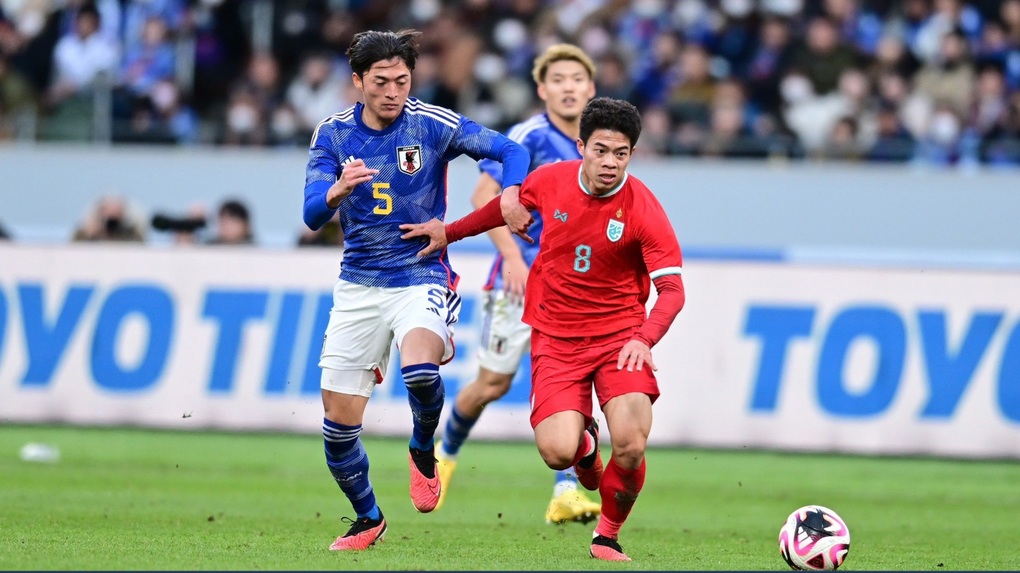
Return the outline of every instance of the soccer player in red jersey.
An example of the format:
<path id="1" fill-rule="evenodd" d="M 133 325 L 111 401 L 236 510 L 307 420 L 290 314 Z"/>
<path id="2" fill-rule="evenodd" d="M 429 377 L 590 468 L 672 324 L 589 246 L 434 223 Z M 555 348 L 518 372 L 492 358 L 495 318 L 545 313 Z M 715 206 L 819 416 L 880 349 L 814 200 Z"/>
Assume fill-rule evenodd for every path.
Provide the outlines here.
<path id="1" fill-rule="evenodd" d="M 595 98 L 582 111 L 578 147 L 583 159 L 547 164 L 530 173 L 518 191 L 513 188 L 467 216 L 446 226 L 436 218 L 426 223 L 401 225 L 405 239 L 427 237 L 430 243 L 418 253 L 422 256 L 445 248 L 448 243 L 506 224 L 522 238 L 531 221 L 530 211 L 537 209 L 545 221 L 539 252 L 526 283 L 524 321 L 532 326 L 532 422 L 539 454 L 551 469 L 575 468 L 580 483 L 589 490 L 599 490 L 603 514 L 596 527 L 590 549 L 592 558 L 614 561 L 630 560 L 618 543 L 618 534 L 643 486 L 646 470 L 645 451 L 652 420 L 652 405 L 659 395 L 651 349 L 663 336 L 684 304 L 681 251 L 676 235 L 660 203 L 643 183 L 626 171 L 642 127 L 636 107 L 622 100 Z M 604 469 L 599 450 L 598 427 L 592 415 L 592 388 L 608 423 L 612 454 Z M 646 316 L 646 304 L 654 281 L 658 298 Z"/>

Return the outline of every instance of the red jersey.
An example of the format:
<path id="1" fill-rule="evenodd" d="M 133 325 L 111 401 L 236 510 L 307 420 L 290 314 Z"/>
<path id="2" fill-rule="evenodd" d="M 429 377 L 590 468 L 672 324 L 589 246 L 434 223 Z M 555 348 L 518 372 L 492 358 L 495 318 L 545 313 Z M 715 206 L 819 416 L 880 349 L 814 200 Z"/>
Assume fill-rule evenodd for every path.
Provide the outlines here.
<path id="1" fill-rule="evenodd" d="M 523 321 L 539 331 L 555 337 L 575 337 L 604 335 L 642 324 L 645 320 L 651 280 L 665 275 L 681 273 L 682 257 L 678 240 L 663 208 L 649 189 L 629 173 L 615 190 L 603 196 L 592 196 L 582 185 L 580 179 L 581 159 L 545 165 L 532 172 L 520 187 L 520 202 L 530 210 L 538 210 L 544 222 L 540 250 L 527 280 Z"/>

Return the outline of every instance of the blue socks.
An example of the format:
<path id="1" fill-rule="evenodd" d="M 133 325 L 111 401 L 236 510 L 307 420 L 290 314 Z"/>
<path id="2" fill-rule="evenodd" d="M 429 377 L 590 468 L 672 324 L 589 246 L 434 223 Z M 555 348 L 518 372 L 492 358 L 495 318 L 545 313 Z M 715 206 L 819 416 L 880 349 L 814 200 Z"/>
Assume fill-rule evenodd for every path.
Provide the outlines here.
<path id="1" fill-rule="evenodd" d="M 432 450 L 434 436 L 444 404 L 445 391 L 442 379 L 439 374 L 439 365 L 430 363 L 422 363 L 403 367 L 401 371 L 408 393 L 408 400 L 412 412 L 413 422 L 412 436 L 408 445 L 412 448 L 423 450 Z"/>
<path id="2" fill-rule="evenodd" d="M 443 437 L 443 451 L 450 457 L 456 456 L 460 448 L 466 440 L 474 424 L 477 422 L 478 418 L 469 418 L 465 416 L 455 406 L 451 409 L 451 413 L 447 423 Z"/>
<path id="3" fill-rule="evenodd" d="M 361 425 L 351 426 L 343 425 L 323 418 L 323 432 L 326 461 L 332 476 L 350 501 L 359 518 L 366 517 L 379 520 L 380 513 L 369 477 L 369 460 L 360 440 Z"/>
<path id="4" fill-rule="evenodd" d="M 555 475 L 553 497 L 557 497 L 570 490 L 577 490 L 578 481 L 572 467 L 565 470 L 556 470 Z"/>

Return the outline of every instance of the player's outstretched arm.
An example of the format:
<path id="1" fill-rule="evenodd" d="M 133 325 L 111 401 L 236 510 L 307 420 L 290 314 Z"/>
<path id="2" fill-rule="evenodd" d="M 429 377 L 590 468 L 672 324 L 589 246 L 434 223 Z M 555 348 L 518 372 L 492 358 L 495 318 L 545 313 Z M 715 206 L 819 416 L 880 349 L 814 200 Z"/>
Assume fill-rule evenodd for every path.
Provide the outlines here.
<path id="1" fill-rule="evenodd" d="M 403 224 L 398 227 L 405 232 L 400 238 L 407 240 L 425 237 L 429 239 L 428 245 L 417 253 L 417 257 L 423 257 L 445 248 L 448 244 L 470 236 L 474 236 L 504 224 L 499 207 L 499 198 L 495 198 L 483 207 L 458 220 L 446 225 L 436 218 L 425 223 L 411 224 Z"/>

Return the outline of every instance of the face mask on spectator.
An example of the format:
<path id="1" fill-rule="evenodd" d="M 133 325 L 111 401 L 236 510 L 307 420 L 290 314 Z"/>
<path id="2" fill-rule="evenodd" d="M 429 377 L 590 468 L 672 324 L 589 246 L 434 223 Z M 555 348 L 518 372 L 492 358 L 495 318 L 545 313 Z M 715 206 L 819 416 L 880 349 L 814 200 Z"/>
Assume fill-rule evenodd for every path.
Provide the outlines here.
<path id="1" fill-rule="evenodd" d="M 662 13 L 664 9 L 664 3 L 660 0 L 636 0 L 633 4 L 632 9 L 635 14 L 641 17 L 649 18 L 654 17 Z"/>
<path id="2" fill-rule="evenodd" d="M 783 79 L 780 85 L 780 92 L 784 100 L 788 103 L 792 104 L 800 102 L 810 98 L 813 94 L 813 89 L 808 79 L 802 76 L 796 75 L 791 75 Z"/>
<path id="3" fill-rule="evenodd" d="M 46 17 L 39 9 L 32 9 L 23 13 L 16 23 L 17 30 L 24 36 L 28 38 L 33 38 L 42 30 L 46 22 Z"/>
<path id="4" fill-rule="evenodd" d="M 751 0 L 722 0 L 720 6 L 725 13 L 729 16 L 739 18 L 747 16 L 753 8 Z"/>
<path id="5" fill-rule="evenodd" d="M 238 103 L 231 106 L 228 115 L 228 123 L 231 130 L 240 133 L 248 133 L 254 130 L 258 121 L 256 110 L 251 105 L 244 103 Z"/>
<path id="6" fill-rule="evenodd" d="M 416 20 L 420 22 L 426 22 L 436 17 L 439 13 L 441 9 L 440 1 L 435 0 L 412 0 L 410 7 L 411 16 Z"/>
<path id="7" fill-rule="evenodd" d="M 493 34 L 496 44 L 505 51 L 514 51 L 525 45 L 529 41 L 527 27 L 518 20 L 511 18 L 507 18 L 502 20 L 495 26 Z"/>
<path id="8" fill-rule="evenodd" d="M 938 111 L 933 116 L 929 128 L 929 137 L 936 143 L 942 145 L 948 145 L 954 142 L 960 133 L 960 123 L 957 117 L 953 113 L 945 111 Z"/>
<path id="9" fill-rule="evenodd" d="M 702 0 L 693 0 L 685 2 L 679 2 L 674 10 L 674 18 L 681 27 L 689 26 L 697 22 L 706 15 L 707 8 Z"/>
<path id="10" fill-rule="evenodd" d="M 286 139 L 292 137 L 296 132 L 298 127 L 297 120 L 293 112 L 288 109 L 281 109 L 273 114 L 272 129 L 274 135 L 281 139 Z"/>
<path id="11" fill-rule="evenodd" d="M 762 7 L 765 11 L 776 14 L 792 16 L 802 11 L 803 5 L 802 0 L 762 0 Z"/>
<path id="12" fill-rule="evenodd" d="M 151 97 L 153 104 L 159 112 L 165 112 L 175 105 L 177 101 L 177 91 L 175 85 L 166 81 L 162 81 L 154 85 L 151 92 Z"/>

